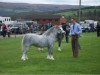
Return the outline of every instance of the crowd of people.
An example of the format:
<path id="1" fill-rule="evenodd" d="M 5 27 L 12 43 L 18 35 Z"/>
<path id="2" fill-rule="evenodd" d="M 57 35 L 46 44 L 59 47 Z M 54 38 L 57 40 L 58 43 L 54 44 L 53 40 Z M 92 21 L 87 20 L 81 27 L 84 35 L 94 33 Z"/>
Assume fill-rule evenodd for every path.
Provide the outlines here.
<path id="1" fill-rule="evenodd" d="M 45 31 L 52 27 L 54 25 L 50 22 L 46 24 L 35 24 L 33 23 L 29 28 L 29 32 L 34 33 L 38 31 Z"/>

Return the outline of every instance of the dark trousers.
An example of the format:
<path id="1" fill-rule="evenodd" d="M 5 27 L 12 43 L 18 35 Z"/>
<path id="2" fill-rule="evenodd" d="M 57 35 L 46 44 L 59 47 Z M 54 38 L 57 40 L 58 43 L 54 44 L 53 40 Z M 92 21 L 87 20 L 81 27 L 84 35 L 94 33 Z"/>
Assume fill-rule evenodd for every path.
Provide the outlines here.
<path id="1" fill-rule="evenodd" d="M 71 39 L 71 40 L 72 47 L 73 57 L 76 57 L 74 58 L 78 57 L 80 45 L 79 44 L 78 38 L 79 39 L 78 35 L 73 35 Z"/>
<path id="2" fill-rule="evenodd" d="M 97 37 L 99 37 L 100 35 L 100 30 L 97 29 Z"/>
<path id="3" fill-rule="evenodd" d="M 70 42 L 69 41 L 69 31 L 66 31 L 65 37 L 66 39 L 66 43 Z"/>
<path id="4" fill-rule="evenodd" d="M 3 38 L 4 37 L 6 37 L 6 31 L 2 31 Z"/>
<path id="5" fill-rule="evenodd" d="M 10 32 L 7 32 L 8 37 L 10 37 Z"/>
<path id="6" fill-rule="evenodd" d="M 69 41 L 69 39 L 68 35 L 66 36 L 65 34 L 66 39 L 66 43 L 70 42 Z"/>

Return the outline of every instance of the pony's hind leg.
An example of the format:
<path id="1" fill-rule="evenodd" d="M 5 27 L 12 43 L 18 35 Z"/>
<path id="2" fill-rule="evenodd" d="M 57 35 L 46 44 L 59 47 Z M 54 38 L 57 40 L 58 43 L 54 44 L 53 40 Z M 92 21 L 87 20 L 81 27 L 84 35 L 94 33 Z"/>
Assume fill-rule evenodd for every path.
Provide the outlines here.
<path id="1" fill-rule="evenodd" d="M 30 47 L 26 46 L 23 46 L 22 51 L 22 55 L 21 59 L 24 60 L 28 59 L 27 54 L 28 48 Z"/>
<path id="2" fill-rule="evenodd" d="M 54 60 L 53 55 L 53 49 L 52 51 L 53 47 L 54 46 L 52 46 L 48 48 L 48 54 L 47 59 Z"/>

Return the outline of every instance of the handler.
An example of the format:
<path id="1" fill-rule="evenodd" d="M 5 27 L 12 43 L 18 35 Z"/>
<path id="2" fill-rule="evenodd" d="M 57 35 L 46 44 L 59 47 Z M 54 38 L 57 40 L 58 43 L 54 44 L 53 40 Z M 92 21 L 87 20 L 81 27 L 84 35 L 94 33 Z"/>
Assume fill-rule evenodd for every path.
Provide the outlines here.
<path id="1" fill-rule="evenodd" d="M 80 32 L 81 34 L 82 30 L 80 24 L 77 23 L 75 18 L 74 18 L 70 20 L 72 21 L 72 23 L 70 27 L 70 30 L 71 42 L 72 47 L 73 57 L 77 58 L 78 57 L 80 45 L 78 39 L 79 41 Z"/>

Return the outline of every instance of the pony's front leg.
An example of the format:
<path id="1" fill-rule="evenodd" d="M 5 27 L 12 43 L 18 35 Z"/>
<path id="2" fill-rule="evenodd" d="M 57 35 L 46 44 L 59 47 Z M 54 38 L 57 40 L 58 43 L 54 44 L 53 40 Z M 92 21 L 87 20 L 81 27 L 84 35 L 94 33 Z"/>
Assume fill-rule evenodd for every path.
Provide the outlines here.
<path id="1" fill-rule="evenodd" d="M 49 47 L 48 48 L 48 54 L 47 59 L 54 60 L 53 55 L 53 46 Z"/>
<path id="2" fill-rule="evenodd" d="M 21 58 L 24 62 L 27 58 L 28 60 L 27 54 L 28 48 L 30 47 L 26 46 L 23 46 L 22 51 L 22 56 Z"/>
<path id="3" fill-rule="evenodd" d="M 61 51 L 61 47 L 60 49 L 61 45 L 61 40 L 58 40 L 58 51 Z"/>

